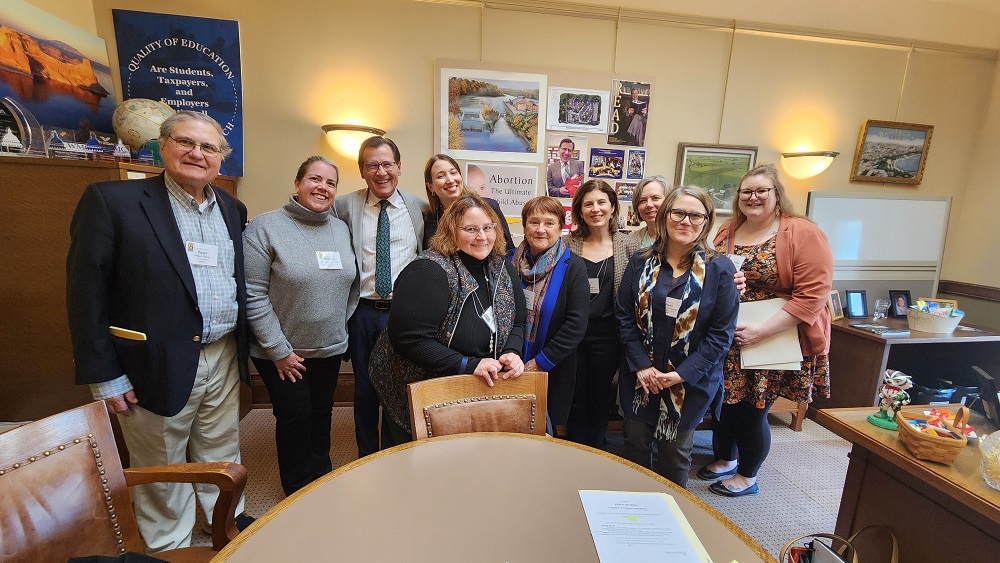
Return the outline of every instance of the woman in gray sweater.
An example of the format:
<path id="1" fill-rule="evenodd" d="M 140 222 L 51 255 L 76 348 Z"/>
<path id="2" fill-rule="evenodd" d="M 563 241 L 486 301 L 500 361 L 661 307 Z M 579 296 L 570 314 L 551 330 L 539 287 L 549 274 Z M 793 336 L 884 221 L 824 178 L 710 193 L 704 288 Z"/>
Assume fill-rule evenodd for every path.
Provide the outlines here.
<path id="1" fill-rule="evenodd" d="M 248 314 L 253 336 L 250 351 L 253 363 L 269 391 L 276 420 L 276 441 L 280 478 L 285 494 L 289 495 L 332 469 L 329 453 L 332 406 L 342 355 L 347 349 L 348 337 L 346 323 L 357 304 L 357 273 L 348 226 L 333 215 L 332 206 L 337 190 L 339 171 L 332 162 L 322 156 L 312 156 L 299 167 L 294 184 L 295 192 L 282 208 L 260 215 L 251 221 L 244 232 L 245 267 L 248 296 Z"/>

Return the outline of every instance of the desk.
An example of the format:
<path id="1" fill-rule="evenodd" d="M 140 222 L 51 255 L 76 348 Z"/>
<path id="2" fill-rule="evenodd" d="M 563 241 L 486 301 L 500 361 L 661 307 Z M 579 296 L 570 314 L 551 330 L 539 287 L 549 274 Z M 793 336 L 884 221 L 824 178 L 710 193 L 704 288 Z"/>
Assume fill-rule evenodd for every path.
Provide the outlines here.
<path id="1" fill-rule="evenodd" d="M 915 459 L 899 440 L 897 432 L 882 429 L 868 423 L 866 418 L 873 408 L 859 408 L 819 410 L 815 414 L 816 422 L 853 444 L 845 485 L 836 526 L 836 534 L 845 537 L 868 525 L 878 524 L 892 528 L 900 543 L 899 561 L 991 561 L 1000 551 L 1000 492 L 989 487 L 982 478 L 979 470 L 980 452 L 977 446 L 966 446 L 951 466 Z M 860 544 L 861 560 L 888 561 L 887 552 L 872 553 L 885 546 L 877 543 L 885 539 L 873 535 L 871 544 Z M 995 429 L 981 416 L 974 413 L 972 422 L 980 434 Z M 918 411 L 912 406 L 905 411 Z"/>
<path id="2" fill-rule="evenodd" d="M 356 461 L 325 476 L 275 506 L 229 544 L 213 561 L 300 561 L 324 558 L 343 561 L 482 561 L 510 562 L 549 561 L 598 562 L 597 554 L 578 493 L 582 489 L 665 492 L 672 495 L 715 562 L 775 561 L 761 546 L 714 509 L 655 474 L 605 452 L 552 438 L 517 434 L 490 433 L 447 436 L 400 445 Z"/>
<path id="3" fill-rule="evenodd" d="M 886 369 L 900 370 L 914 377 L 914 382 L 926 385 L 940 378 L 951 380 L 957 384 L 976 386 L 971 366 L 978 365 L 989 373 L 1000 374 L 1000 334 L 991 331 L 971 332 L 957 330 L 950 334 L 936 334 L 913 331 L 907 336 L 885 338 L 866 331 L 850 327 L 851 323 L 872 323 L 871 319 L 840 319 L 833 322 L 829 357 L 831 378 L 831 397 L 827 399 L 816 396 L 812 405 L 815 409 L 870 406 L 877 404 L 878 389 L 881 377 Z M 907 328 L 906 319 L 883 319 L 882 324 L 899 328 Z"/>

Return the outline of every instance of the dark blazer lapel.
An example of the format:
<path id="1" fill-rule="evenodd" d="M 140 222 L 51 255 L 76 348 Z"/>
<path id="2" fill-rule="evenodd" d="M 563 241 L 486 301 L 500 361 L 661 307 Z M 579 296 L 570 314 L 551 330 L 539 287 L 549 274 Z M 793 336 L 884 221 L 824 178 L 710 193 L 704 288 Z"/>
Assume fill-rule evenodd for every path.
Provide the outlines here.
<path id="1" fill-rule="evenodd" d="M 184 244 L 182 239 L 168 199 L 168 195 L 162 174 L 146 185 L 144 189 L 146 197 L 139 202 L 142 207 L 154 233 L 160 242 L 165 254 L 195 302 L 197 302 L 197 294 L 191 268 L 184 249 Z"/>

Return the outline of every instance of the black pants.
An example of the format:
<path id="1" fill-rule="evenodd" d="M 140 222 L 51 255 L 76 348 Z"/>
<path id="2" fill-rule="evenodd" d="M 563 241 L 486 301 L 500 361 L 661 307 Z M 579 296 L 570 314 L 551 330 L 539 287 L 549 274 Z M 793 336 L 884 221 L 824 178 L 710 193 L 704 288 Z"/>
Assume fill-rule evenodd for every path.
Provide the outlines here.
<path id="1" fill-rule="evenodd" d="M 371 382 L 369 372 L 369 360 L 371 352 L 378 338 L 387 325 L 389 309 L 378 309 L 373 305 L 362 299 L 348 323 L 349 337 L 349 352 L 354 373 L 355 391 L 353 407 L 359 459 L 379 450 L 379 412 L 380 404 L 377 393 Z"/>
<path id="2" fill-rule="evenodd" d="M 718 459 L 729 461 L 739 458 L 737 474 L 749 478 L 755 477 L 767 456 L 771 445 L 771 436 L 767 415 L 773 403 L 766 403 L 765 408 L 760 409 L 747 402 L 742 401 L 734 404 L 723 404 L 719 420 L 713 422 L 713 450 Z"/>
<path id="3" fill-rule="evenodd" d="M 306 369 L 301 380 L 280 379 L 275 364 L 271 361 L 254 357 L 252 361 L 268 390 L 276 423 L 275 433 L 280 480 L 285 494 L 289 495 L 331 470 L 330 443 L 333 396 L 336 388 L 341 361 L 340 355 L 327 358 L 307 358 L 302 363 Z"/>
<path id="4" fill-rule="evenodd" d="M 586 334 L 577 351 L 577 372 L 574 394 L 567 423 L 567 439 L 597 448 L 603 446 L 612 407 L 616 393 L 612 386 L 614 375 L 620 366 L 622 354 L 622 350 L 615 323 L 607 323 L 589 327 Z"/>
<path id="5" fill-rule="evenodd" d="M 656 440 L 654 437 L 655 427 L 626 416 L 623 422 L 624 449 L 622 457 L 657 473 L 680 486 L 686 488 L 691 466 L 691 453 L 693 446 L 694 430 L 678 431 L 674 441 Z M 651 462 L 652 442 L 657 442 L 657 454 L 655 461 Z"/>

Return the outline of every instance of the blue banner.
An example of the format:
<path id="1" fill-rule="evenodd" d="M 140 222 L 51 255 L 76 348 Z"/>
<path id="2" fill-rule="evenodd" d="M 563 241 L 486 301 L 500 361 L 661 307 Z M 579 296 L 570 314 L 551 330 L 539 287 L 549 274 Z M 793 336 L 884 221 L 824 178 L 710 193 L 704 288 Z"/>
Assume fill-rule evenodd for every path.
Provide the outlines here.
<path id="1" fill-rule="evenodd" d="M 122 87 L 124 99 L 145 98 L 164 102 L 176 110 L 191 110 L 206 113 L 219 122 L 233 151 L 222 163 L 221 174 L 243 176 L 243 103 L 238 22 L 234 21 L 119 10 L 113 10 Z"/>

